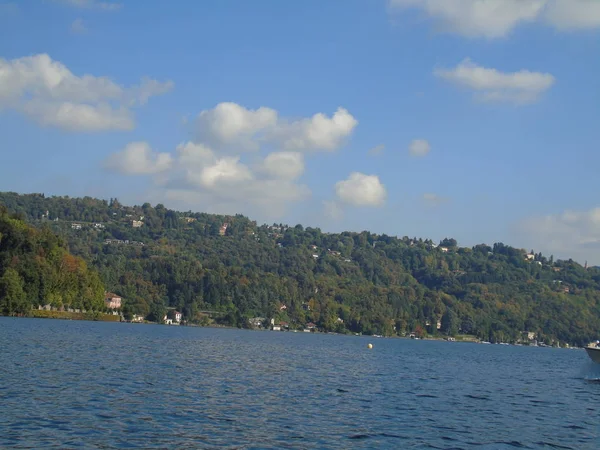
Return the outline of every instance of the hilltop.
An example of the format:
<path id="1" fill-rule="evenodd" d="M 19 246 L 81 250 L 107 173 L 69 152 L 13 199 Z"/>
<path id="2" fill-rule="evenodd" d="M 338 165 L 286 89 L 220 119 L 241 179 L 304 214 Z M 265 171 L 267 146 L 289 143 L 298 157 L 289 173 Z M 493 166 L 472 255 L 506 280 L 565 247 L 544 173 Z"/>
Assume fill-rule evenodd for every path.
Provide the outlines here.
<path id="1" fill-rule="evenodd" d="M 324 331 L 393 335 L 413 332 L 445 335 L 470 334 L 491 342 L 535 339 L 549 343 L 557 341 L 580 345 L 596 338 L 600 327 L 600 269 L 583 267 L 572 260 L 560 260 L 500 243 L 461 247 L 451 237 L 436 243 L 418 238 L 398 237 L 362 232 L 325 233 L 316 228 L 281 224 L 261 225 L 242 215 L 228 216 L 170 210 L 161 205 L 124 206 L 116 198 L 108 201 L 91 198 L 48 197 L 38 194 L 0 193 L 0 203 L 36 227 L 47 227 L 65 239 L 71 252 L 84 260 L 98 272 L 105 288 L 124 297 L 124 311 L 160 320 L 168 308 L 177 309 L 188 322 L 206 323 L 208 310 L 221 323 L 236 326 L 249 326 L 249 318 L 259 318 L 299 329 L 311 322 Z"/>

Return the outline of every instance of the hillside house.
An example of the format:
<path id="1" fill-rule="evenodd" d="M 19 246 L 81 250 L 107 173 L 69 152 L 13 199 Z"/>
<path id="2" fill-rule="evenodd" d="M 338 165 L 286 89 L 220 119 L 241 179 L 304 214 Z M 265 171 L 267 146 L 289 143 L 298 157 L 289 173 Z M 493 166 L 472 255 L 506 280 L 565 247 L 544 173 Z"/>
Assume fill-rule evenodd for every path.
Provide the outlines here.
<path id="1" fill-rule="evenodd" d="M 225 236 L 227 229 L 229 225 L 228 223 L 223 223 L 219 230 L 219 235 L 221 236 Z"/>
<path id="2" fill-rule="evenodd" d="M 142 221 L 136 220 L 132 220 L 132 227 L 134 228 L 138 228 L 142 227 L 143 223 Z"/>
<path id="3" fill-rule="evenodd" d="M 105 301 L 105 306 L 110 309 L 116 309 L 121 308 L 122 304 L 122 298 L 113 293 L 108 292 L 104 294 L 106 295 L 105 296 L 104 303 Z"/>

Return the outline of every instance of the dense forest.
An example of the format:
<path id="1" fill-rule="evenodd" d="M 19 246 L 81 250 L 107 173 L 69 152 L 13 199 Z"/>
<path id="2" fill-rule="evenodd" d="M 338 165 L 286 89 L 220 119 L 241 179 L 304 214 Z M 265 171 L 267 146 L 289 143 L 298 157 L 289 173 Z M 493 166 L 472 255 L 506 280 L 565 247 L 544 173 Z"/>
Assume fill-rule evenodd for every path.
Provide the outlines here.
<path id="1" fill-rule="evenodd" d="M 69 253 L 63 240 L 46 226 L 37 229 L 21 220 L 18 215 L 10 215 L 5 207 L 0 204 L 0 313 L 7 315 L 28 315 L 33 306 L 49 303 L 76 309 L 98 311 L 104 309 L 104 298 L 103 285 L 96 271 L 89 269 L 85 261 Z"/>
<path id="2" fill-rule="evenodd" d="M 241 215 L 227 216 L 169 210 L 162 205 L 123 206 L 116 198 L 109 201 L 90 198 L 49 197 L 39 194 L 0 193 L 0 202 L 11 212 L 37 228 L 38 232 L 3 213 L 1 236 L 6 235 L 5 227 L 23 228 L 22 244 L 0 241 L 0 271 L 5 299 L 8 285 L 25 293 L 16 297 L 34 305 L 62 295 L 67 303 L 98 301 L 96 282 L 83 261 L 97 271 L 105 288 L 123 297 L 124 310 L 159 320 L 169 308 L 176 308 L 189 323 L 207 321 L 207 314 L 224 324 L 249 327 L 248 319 L 259 317 L 299 329 L 311 322 L 324 331 L 390 335 L 410 333 L 441 335 L 469 334 L 493 342 L 514 342 L 534 332 L 538 341 L 583 344 L 597 338 L 600 328 L 600 269 L 584 267 L 571 260 L 560 260 L 500 243 L 462 247 L 451 237 L 439 243 L 416 238 L 387 236 L 364 232 L 325 233 L 316 228 L 280 224 L 260 225 Z M 48 285 L 40 279 L 39 267 L 52 266 L 67 254 L 60 239 L 67 242 L 85 282 Z M 23 251 L 30 255 L 23 260 L 13 257 Z M 61 256 L 54 256 L 53 249 L 60 248 Z M 82 290 L 82 286 L 93 286 L 90 292 Z"/>

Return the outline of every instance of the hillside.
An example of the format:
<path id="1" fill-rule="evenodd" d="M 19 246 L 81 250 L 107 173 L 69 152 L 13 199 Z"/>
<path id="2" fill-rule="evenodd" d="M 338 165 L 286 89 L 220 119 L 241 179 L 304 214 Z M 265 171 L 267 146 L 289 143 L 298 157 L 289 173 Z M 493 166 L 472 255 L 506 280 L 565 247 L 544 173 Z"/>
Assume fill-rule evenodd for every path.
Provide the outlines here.
<path id="1" fill-rule="evenodd" d="M 429 240 L 373 234 L 368 232 L 323 233 L 319 229 L 279 224 L 259 225 L 243 216 L 225 216 L 168 210 L 162 205 L 123 206 L 115 199 L 107 201 L 90 198 L 47 197 L 37 194 L 0 193 L 0 203 L 38 227 L 47 226 L 66 240 L 72 253 L 81 257 L 97 270 L 106 288 L 123 296 L 127 311 L 161 318 L 167 307 L 177 308 L 191 322 L 205 320 L 202 311 L 221 311 L 220 322 L 236 326 L 247 326 L 249 318 L 260 317 L 288 323 L 293 328 L 301 328 L 309 321 L 326 331 L 345 331 L 390 335 L 426 331 L 432 334 L 471 333 L 489 341 L 517 341 L 525 331 L 535 333 L 538 339 L 550 343 L 556 340 L 582 346 L 600 334 L 600 270 L 522 250 L 501 243 L 477 245 L 471 248 L 459 247 L 454 239 L 446 239 L 437 245 Z"/>
<path id="2" fill-rule="evenodd" d="M 66 244 L 46 226 L 38 230 L 12 215 L 0 204 L 0 313 L 6 315 L 29 315 L 32 307 L 47 304 L 57 307 L 69 307 L 75 309 L 98 311 L 104 309 L 104 288 L 97 273 L 89 269 L 85 261 L 70 254 L 66 248 Z"/>

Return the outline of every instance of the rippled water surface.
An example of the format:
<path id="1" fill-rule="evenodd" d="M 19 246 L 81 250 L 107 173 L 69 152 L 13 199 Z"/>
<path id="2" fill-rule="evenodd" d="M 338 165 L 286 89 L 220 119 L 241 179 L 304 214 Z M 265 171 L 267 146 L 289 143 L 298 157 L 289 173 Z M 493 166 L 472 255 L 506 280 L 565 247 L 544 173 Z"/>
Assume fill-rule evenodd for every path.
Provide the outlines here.
<path id="1" fill-rule="evenodd" d="M 592 381 L 599 371 L 581 350 L 517 347 L 295 333 L 269 332 L 131 324 L 0 318 L 0 448 L 392 448 L 479 449 L 536 448 L 600 449 L 600 384 Z"/>

